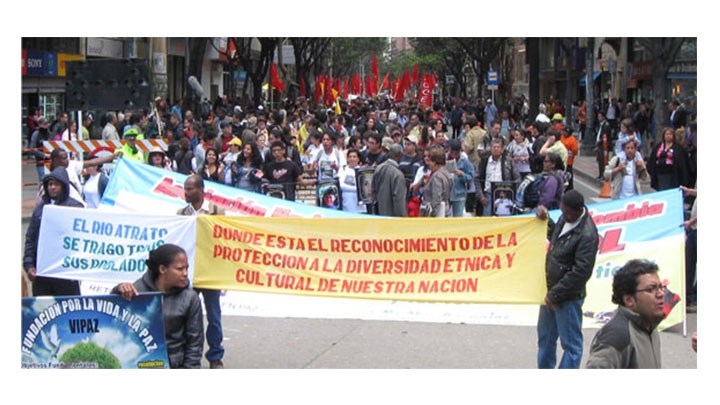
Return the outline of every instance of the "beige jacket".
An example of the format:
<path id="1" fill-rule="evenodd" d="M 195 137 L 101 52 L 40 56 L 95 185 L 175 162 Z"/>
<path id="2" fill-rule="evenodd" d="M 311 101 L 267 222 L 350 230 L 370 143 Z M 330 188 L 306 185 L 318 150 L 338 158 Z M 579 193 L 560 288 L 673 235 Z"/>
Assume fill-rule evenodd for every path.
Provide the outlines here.
<path id="1" fill-rule="evenodd" d="M 625 175 L 626 175 L 624 170 L 616 172 L 613 177 L 612 172 L 619 164 L 621 157 L 616 155 L 609 162 L 605 169 L 604 178 L 610 181 L 611 185 L 611 199 L 618 199 L 620 194 Z M 636 164 L 635 186 L 637 195 L 642 195 L 642 189 L 640 181 L 642 179 L 647 179 L 649 175 L 645 166 L 641 168 Z M 639 155 L 642 162 L 642 157 Z"/>

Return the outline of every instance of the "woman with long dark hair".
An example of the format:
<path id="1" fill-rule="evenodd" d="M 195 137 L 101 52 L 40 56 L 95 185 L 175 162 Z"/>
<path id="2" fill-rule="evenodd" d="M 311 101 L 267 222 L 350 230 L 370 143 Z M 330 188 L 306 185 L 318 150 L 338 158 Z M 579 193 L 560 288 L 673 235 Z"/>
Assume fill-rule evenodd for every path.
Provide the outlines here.
<path id="1" fill-rule="evenodd" d="M 220 183 L 224 182 L 222 176 L 224 168 L 224 163 L 219 159 L 219 155 L 216 149 L 212 148 L 208 148 L 205 152 L 205 158 L 202 166 L 199 171 L 203 179 Z"/>
<path id="2" fill-rule="evenodd" d="M 263 176 L 262 171 L 263 162 L 258 149 L 254 143 L 244 144 L 241 152 L 236 161 L 231 167 L 232 173 L 232 184 L 236 187 L 244 190 L 257 192 Z"/>

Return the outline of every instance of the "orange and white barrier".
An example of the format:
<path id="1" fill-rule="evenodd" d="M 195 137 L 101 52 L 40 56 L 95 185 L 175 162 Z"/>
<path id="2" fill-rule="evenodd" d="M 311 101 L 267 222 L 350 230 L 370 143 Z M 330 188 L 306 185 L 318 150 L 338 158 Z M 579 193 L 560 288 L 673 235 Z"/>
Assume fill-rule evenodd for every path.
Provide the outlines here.
<path id="1" fill-rule="evenodd" d="M 87 153 L 94 155 L 96 151 L 103 150 L 108 150 L 112 151 L 123 146 L 126 141 L 114 140 L 94 140 L 72 141 L 63 140 L 61 141 L 43 141 L 43 147 L 48 153 L 55 149 L 59 148 L 64 149 L 69 152 L 76 152 L 80 154 Z M 167 151 L 167 143 L 162 139 L 145 139 L 136 141 L 137 147 L 144 152 L 148 152 L 156 147 L 160 147 L 163 151 Z"/>

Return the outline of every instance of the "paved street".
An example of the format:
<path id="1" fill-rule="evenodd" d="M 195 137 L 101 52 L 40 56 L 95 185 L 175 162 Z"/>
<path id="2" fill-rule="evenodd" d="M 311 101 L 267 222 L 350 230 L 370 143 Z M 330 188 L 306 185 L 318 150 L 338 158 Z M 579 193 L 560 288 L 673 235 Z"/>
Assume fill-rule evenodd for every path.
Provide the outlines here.
<path id="1" fill-rule="evenodd" d="M 504 326 L 392 321 L 373 321 L 353 319 L 324 319 L 224 316 L 223 321 L 226 368 L 264 369 L 532 369 L 536 367 L 536 332 L 534 326 Z M 683 336 L 683 326 L 679 325 L 661 333 L 664 368 L 691 369 L 697 368 L 697 356 L 690 346 L 690 336 L 697 328 L 697 314 L 687 314 L 687 336 Z M 588 197 L 588 202 L 598 201 L 599 184 L 591 179 L 597 175 L 593 157 L 580 157 L 575 163 L 576 187 Z M 22 226 L 21 237 L 23 241 L 37 186 L 24 186 L 21 193 Z M 22 171 L 22 184 L 34 183 L 37 179 L 34 165 L 24 165 Z M 597 329 L 584 329 L 585 354 Z M 203 360 L 203 367 L 208 368 L 207 363 Z"/>

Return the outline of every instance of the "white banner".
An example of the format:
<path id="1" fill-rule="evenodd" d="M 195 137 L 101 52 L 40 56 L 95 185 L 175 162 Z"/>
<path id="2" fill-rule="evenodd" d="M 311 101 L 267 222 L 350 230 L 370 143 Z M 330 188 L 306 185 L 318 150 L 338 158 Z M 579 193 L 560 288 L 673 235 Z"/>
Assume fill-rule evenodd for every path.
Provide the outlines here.
<path id="1" fill-rule="evenodd" d="M 194 275 L 196 220 L 193 216 L 142 214 L 138 213 L 131 216 L 106 211 L 46 205 L 43 211 L 38 247 L 37 275 L 78 280 L 101 280 L 109 283 L 132 282 L 141 277 L 146 269 L 145 262 L 150 251 L 165 243 L 173 243 L 185 249 L 190 264 L 189 279 L 192 280 Z"/>

